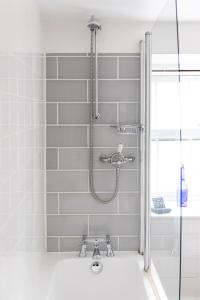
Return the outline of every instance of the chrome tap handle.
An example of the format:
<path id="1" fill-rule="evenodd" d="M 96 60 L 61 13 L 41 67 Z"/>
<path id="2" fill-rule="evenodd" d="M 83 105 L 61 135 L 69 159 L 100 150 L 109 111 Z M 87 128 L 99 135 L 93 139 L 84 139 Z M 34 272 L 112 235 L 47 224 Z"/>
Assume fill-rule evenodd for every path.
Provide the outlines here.
<path id="1" fill-rule="evenodd" d="M 94 242 L 93 259 L 100 259 L 101 257 L 100 253 L 100 249 L 99 244 L 100 244 L 98 239 L 95 239 Z"/>
<path id="2" fill-rule="evenodd" d="M 111 157 L 106 155 L 101 155 L 103 156 L 100 156 L 99 160 L 103 163 L 111 163 Z"/>
<path id="3" fill-rule="evenodd" d="M 124 159 L 125 163 L 131 162 L 129 163 L 131 163 L 135 161 L 135 157 L 130 155 L 126 156 L 124 156 Z"/>
<path id="4" fill-rule="evenodd" d="M 79 253 L 79 257 L 86 257 L 87 255 L 87 236 L 85 235 L 82 236 L 81 248 Z"/>
<path id="5" fill-rule="evenodd" d="M 107 257 L 113 257 L 114 256 L 114 252 L 112 248 L 110 237 L 109 235 L 106 235 L 106 240 L 107 252 L 106 256 L 107 254 Z"/>

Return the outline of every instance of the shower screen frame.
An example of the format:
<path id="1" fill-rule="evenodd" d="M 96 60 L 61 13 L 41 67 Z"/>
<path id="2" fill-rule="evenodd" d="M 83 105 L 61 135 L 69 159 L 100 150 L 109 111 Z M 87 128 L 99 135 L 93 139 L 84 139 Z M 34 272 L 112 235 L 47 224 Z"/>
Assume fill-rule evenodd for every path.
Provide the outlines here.
<path id="1" fill-rule="evenodd" d="M 151 237 L 150 233 L 151 203 L 150 165 L 151 156 L 150 152 L 151 146 L 151 131 L 150 127 L 151 121 L 151 88 L 152 66 L 152 33 L 148 31 L 145 34 L 145 41 L 140 41 L 140 79 L 140 121 L 142 130 L 140 136 L 140 167 L 141 171 L 140 176 L 140 209 L 141 213 L 140 218 L 140 248 L 139 250 L 140 254 L 144 254 L 144 269 L 146 272 L 149 270 L 151 263 L 151 258 L 150 243 Z"/>
<path id="2" fill-rule="evenodd" d="M 166 297 L 170 297 L 170 292 L 165 281 L 162 279 L 162 268 L 160 271 L 155 259 L 159 251 L 167 259 L 172 247 L 164 241 L 169 231 L 165 230 L 165 224 L 166 215 L 157 217 L 156 214 L 151 214 L 151 199 L 157 190 L 151 189 L 152 170 L 150 163 L 152 163 L 153 155 L 152 141 L 157 138 L 156 133 L 157 129 L 161 128 L 161 133 L 164 135 L 169 126 L 163 127 L 158 122 L 158 128 L 155 125 L 152 118 L 153 108 L 152 103 L 153 101 L 151 93 L 152 81 L 155 70 L 159 66 L 159 71 L 166 71 L 171 65 L 171 57 L 175 57 L 174 67 L 177 72 L 177 91 L 180 87 L 180 83 L 179 44 L 179 39 L 177 9 L 176 0 L 168 0 L 158 19 L 153 26 L 152 33 L 148 32 L 145 35 L 145 41 L 141 43 L 141 76 L 141 114 L 140 113 L 141 121 L 145 119 L 144 124 L 144 137 L 140 139 L 140 145 L 145 147 L 140 151 L 141 157 L 141 173 L 140 177 L 141 207 L 140 246 L 140 254 L 144 253 L 144 270 L 151 275 L 155 270 L 161 284 L 166 293 Z M 176 285 L 175 291 L 172 292 L 176 294 L 176 299 L 180 299 L 181 281 L 181 250 L 182 228 L 182 210 L 177 207 L 177 215 L 169 222 L 175 221 L 170 228 L 173 242 L 178 238 L 177 251 L 177 258 L 178 264 L 174 271 L 177 275 L 173 279 Z M 165 25 L 166 16 L 170 16 L 171 27 Z M 176 205 L 176 189 L 173 188 L 173 199 Z M 174 94 L 175 99 L 181 107 L 180 97 Z M 158 189 L 165 200 L 165 191 Z M 178 158 L 177 163 L 181 162 L 181 154 Z M 179 141 L 181 144 L 181 130 L 180 131 Z M 161 241 L 165 242 L 161 248 Z M 152 276 L 154 284 L 157 285 L 156 282 Z M 163 54 L 165 58 L 164 62 L 162 59 Z M 162 234 L 162 240 L 158 241 Z M 151 147 L 152 148 L 152 160 L 151 158 Z M 165 101 L 166 105 L 171 104 Z M 166 197 L 166 201 L 171 200 Z M 159 100 L 165 99 L 161 97 Z M 142 113 L 143 108 L 145 112 Z M 153 43 L 152 41 L 153 34 Z"/>

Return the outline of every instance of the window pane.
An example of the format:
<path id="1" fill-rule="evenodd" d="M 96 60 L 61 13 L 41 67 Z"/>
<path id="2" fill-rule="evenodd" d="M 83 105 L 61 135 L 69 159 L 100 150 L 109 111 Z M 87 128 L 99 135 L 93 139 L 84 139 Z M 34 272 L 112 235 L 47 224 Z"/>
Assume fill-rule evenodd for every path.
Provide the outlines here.
<path id="1" fill-rule="evenodd" d="M 156 141 L 152 143 L 152 194 L 155 196 L 163 196 L 167 200 L 176 200 L 176 190 L 179 182 L 179 178 L 180 172 L 179 173 L 180 159 L 179 161 L 180 155 L 180 143 L 173 141 Z"/>

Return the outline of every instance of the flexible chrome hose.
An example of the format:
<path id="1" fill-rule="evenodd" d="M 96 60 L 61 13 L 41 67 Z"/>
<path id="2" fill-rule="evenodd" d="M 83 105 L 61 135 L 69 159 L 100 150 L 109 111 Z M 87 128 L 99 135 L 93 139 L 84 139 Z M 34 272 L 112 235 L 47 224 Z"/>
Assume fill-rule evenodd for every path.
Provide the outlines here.
<path id="1" fill-rule="evenodd" d="M 94 81 L 99 79 L 97 78 L 94 79 L 94 75 L 96 71 L 95 69 L 94 71 L 94 55 L 93 50 L 94 40 L 94 36 L 96 40 L 96 30 L 91 30 L 91 41 L 90 62 L 90 123 L 89 144 L 89 183 L 91 194 L 93 198 L 100 202 L 105 204 L 111 202 L 117 195 L 119 184 L 119 173 L 120 169 L 116 167 L 116 173 L 115 188 L 113 193 L 110 197 L 105 199 L 100 197 L 95 191 L 94 184 L 94 120 L 95 116 L 94 111 L 94 96 L 96 93 L 96 91 L 94 91 Z M 95 50 L 96 52 L 96 48 L 95 46 Z"/>

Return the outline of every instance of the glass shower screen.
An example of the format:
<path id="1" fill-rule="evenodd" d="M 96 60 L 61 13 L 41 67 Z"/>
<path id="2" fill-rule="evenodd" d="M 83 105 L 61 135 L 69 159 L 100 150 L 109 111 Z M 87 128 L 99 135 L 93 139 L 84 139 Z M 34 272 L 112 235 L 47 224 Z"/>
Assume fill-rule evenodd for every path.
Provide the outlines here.
<path id="1" fill-rule="evenodd" d="M 156 23 L 154 25 L 152 31 L 152 86 L 151 109 L 151 152 L 151 244 L 151 253 L 152 263 L 156 269 L 165 292 L 168 299 L 180 299 L 180 295 L 181 247 L 181 206 L 180 201 L 181 189 L 180 178 L 181 162 L 180 105 L 180 101 L 179 64 L 178 27 L 177 21 L 176 4 L 175 0 L 169 0 Z"/>

